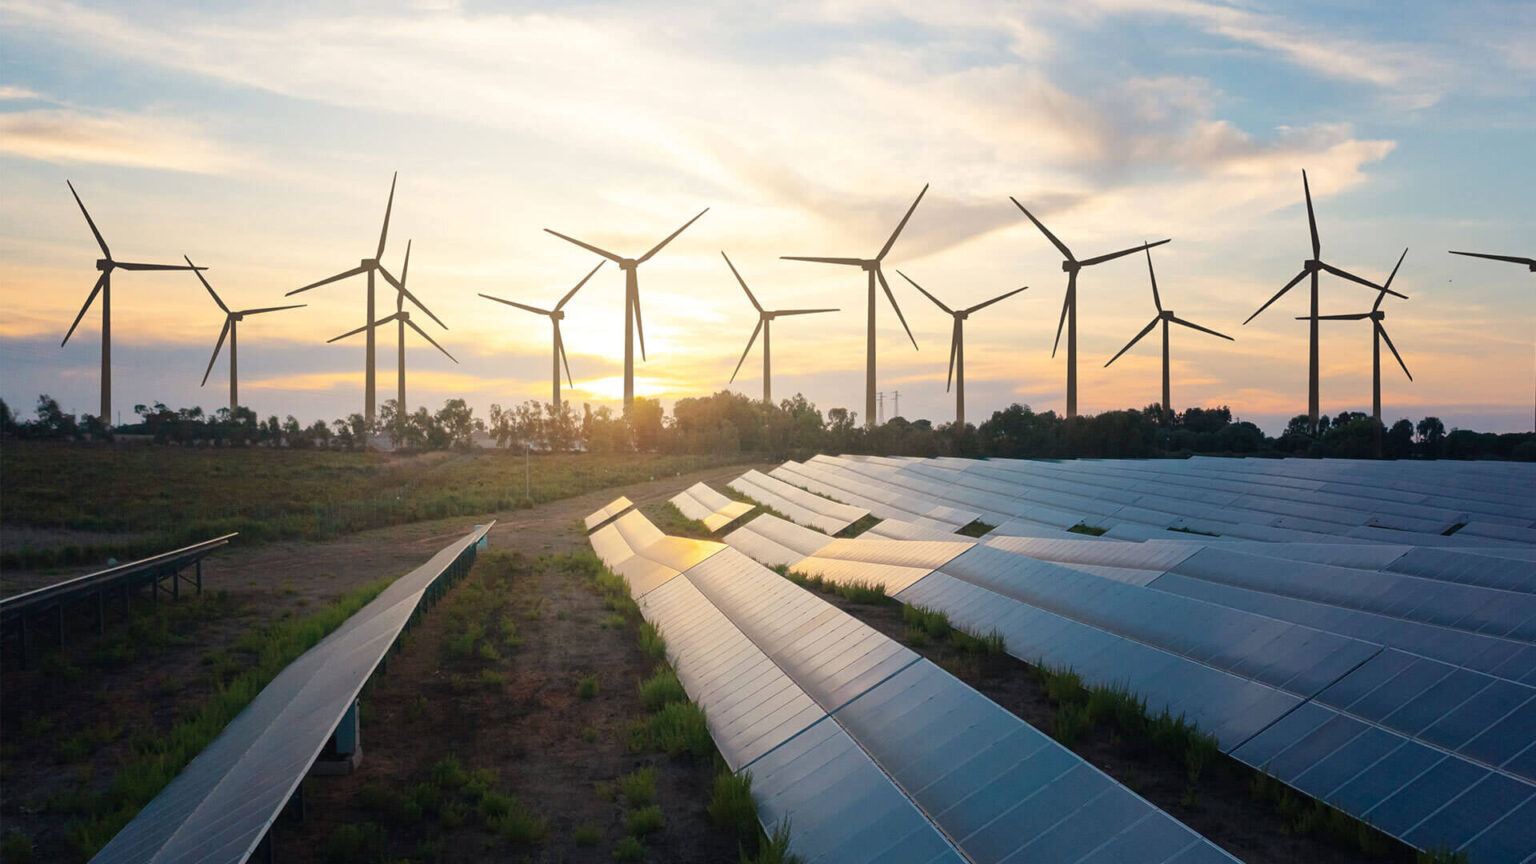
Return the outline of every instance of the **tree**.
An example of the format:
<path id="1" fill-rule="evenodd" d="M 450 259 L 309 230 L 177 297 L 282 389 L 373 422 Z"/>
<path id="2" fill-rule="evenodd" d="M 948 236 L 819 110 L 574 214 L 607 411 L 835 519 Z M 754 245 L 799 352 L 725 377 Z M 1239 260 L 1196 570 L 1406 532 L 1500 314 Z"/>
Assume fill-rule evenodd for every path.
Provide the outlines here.
<path id="1" fill-rule="evenodd" d="M 1410 420 L 1403 418 L 1393 424 L 1387 433 L 1384 442 L 1384 455 L 1388 458 L 1397 459 L 1411 458 L 1413 445 L 1414 425 Z"/>
<path id="2" fill-rule="evenodd" d="M 455 398 L 445 401 L 443 408 L 437 412 L 434 419 L 445 446 L 460 449 L 466 449 L 473 446 L 474 421 L 472 410 L 463 399 Z"/>
<path id="3" fill-rule="evenodd" d="M 663 426 L 663 413 L 659 400 L 640 397 L 635 398 L 629 419 L 634 435 L 636 447 L 643 452 L 652 452 L 656 450 L 661 438 Z"/>

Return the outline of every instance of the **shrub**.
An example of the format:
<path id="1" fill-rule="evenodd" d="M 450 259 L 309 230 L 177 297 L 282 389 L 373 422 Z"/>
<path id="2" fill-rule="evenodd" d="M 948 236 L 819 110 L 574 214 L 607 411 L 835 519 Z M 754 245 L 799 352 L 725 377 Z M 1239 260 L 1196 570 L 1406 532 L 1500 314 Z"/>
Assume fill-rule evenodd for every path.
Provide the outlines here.
<path id="1" fill-rule="evenodd" d="M 654 803 L 656 789 L 656 772 L 654 767 L 647 767 L 620 777 L 619 786 L 629 807 L 643 807 Z"/>
<path id="2" fill-rule="evenodd" d="M 687 753 L 697 757 L 709 756 L 714 748 L 703 709 L 691 702 L 672 702 L 651 716 L 649 726 L 651 737 L 655 744 L 669 754 L 675 756 Z"/>
<path id="3" fill-rule="evenodd" d="M 754 837 L 758 830 L 757 814 L 755 802 L 751 795 L 751 777 L 749 773 L 738 774 L 723 769 L 716 777 L 708 811 L 715 825 L 733 830 L 739 841 Z"/>
<path id="4" fill-rule="evenodd" d="M 629 862 L 643 861 L 647 851 L 643 841 L 632 835 L 627 835 L 619 841 L 613 852 L 614 860 Z"/>
<path id="5" fill-rule="evenodd" d="M 577 695 L 584 700 L 590 700 L 597 696 L 599 689 L 599 680 L 596 675 L 587 675 L 578 681 L 577 691 Z"/>
<path id="6" fill-rule="evenodd" d="M 339 862 L 348 862 L 361 860 L 365 858 L 376 858 L 384 852 L 386 837 L 384 829 L 377 824 L 369 822 L 358 824 L 350 824 L 342 825 L 335 829 L 327 840 L 325 854 L 329 860 Z"/>
<path id="7" fill-rule="evenodd" d="M 631 810 L 625 814 L 625 827 L 634 836 L 646 836 L 662 829 L 666 823 L 659 805 L 650 805 L 642 808 Z"/>
<path id="8" fill-rule="evenodd" d="M 648 712 L 656 712 L 669 703 L 686 701 L 686 694 L 675 673 L 666 665 L 658 665 L 655 674 L 639 683 L 639 694 L 643 708 Z"/>

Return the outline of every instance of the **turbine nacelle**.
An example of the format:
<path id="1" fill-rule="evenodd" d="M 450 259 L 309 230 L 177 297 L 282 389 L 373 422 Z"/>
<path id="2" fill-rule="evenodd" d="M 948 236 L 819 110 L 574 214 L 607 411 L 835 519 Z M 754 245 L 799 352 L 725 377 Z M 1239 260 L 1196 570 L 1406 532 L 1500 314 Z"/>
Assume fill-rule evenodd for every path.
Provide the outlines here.
<path id="1" fill-rule="evenodd" d="M 552 320 L 557 321 L 564 320 L 566 316 L 563 310 L 557 309 L 548 313 Z"/>
<path id="2" fill-rule="evenodd" d="M 379 261 L 376 257 L 369 259 L 361 259 L 359 267 L 367 269 L 374 269 L 379 267 Z"/>
<path id="3" fill-rule="evenodd" d="M 874 271 L 878 271 L 881 263 L 879 259 L 872 259 L 860 262 L 861 269 L 867 272 Z"/>
<path id="4" fill-rule="evenodd" d="M 635 270 L 638 265 L 639 261 L 633 258 L 621 258 L 616 261 L 621 270 L 630 271 Z"/>
<path id="5" fill-rule="evenodd" d="M 1069 259 L 1067 260 L 1063 260 L 1061 266 L 1063 272 L 1069 273 L 1075 273 L 1081 270 L 1082 266 L 1078 261 Z"/>
<path id="6" fill-rule="evenodd" d="M 95 266 L 98 271 L 107 272 L 111 270 L 116 266 L 114 261 L 110 259 L 98 259 Z"/>

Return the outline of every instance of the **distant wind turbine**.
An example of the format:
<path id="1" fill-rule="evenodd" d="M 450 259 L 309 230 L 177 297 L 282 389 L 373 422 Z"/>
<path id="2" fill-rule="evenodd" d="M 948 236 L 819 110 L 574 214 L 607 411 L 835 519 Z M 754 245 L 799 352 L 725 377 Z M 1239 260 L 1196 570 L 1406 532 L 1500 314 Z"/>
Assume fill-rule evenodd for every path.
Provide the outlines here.
<path id="1" fill-rule="evenodd" d="M 71 183 L 66 181 L 100 248 L 103 257 L 96 262 L 96 267 L 101 273 L 91 292 L 61 343 L 61 348 L 67 343 L 95 299 L 100 293 L 102 319 L 101 334 L 100 422 L 111 427 L 111 342 L 110 299 L 111 275 L 114 269 L 141 271 L 186 270 L 191 266 L 134 263 L 117 261 L 113 258 L 101 234 Z M 207 268 L 189 268 L 197 271 Z"/>
<path id="2" fill-rule="evenodd" d="M 1317 430 L 1319 415 L 1319 351 L 1318 330 L 1319 310 L 1319 272 L 1324 271 L 1375 290 L 1387 292 L 1406 300 L 1407 296 L 1388 289 L 1328 264 L 1320 260 L 1320 241 L 1306 173 L 1302 171 L 1311 242 L 1312 257 L 1303 262 L 1303 269 L 1268 301 L 1244 321 L 1244 325 L 1261 313 L 1304 278 L 1310 276 L 1310 313 L 1306 318 L 1309 322 L 1309 416 L 1311 430 Z"/>
<path id="3" fill-rule="evenodd" d="M 1026 290 L 1028 286 L 1010 291 L 986 301 L 958 311 L 950 308 L 901 271 L 897 273 L 942 310 L 951 315 L 953 319 L 951 350 L 946 388 L 948 393 L 952 380 L 956 397 L 956 428 L 963 428 L 965 424 L 965 393 L 963 323 L 972 314 L 986 307 Z"/>
<path id="4" fill-rule="evenodd" d="M 553 328 L 552 369 L 552 403 L 557 413 L 561 407 L 560 368 L 564 365 L 568 383 L 574 388 L 559 323 L 565 318 L 563 307 L 603 265 L 604 261 L 600 262 L 560 299 L 551 311 L 537 307 L 488 295 L 483 293 L 479 294 L 483 298 L 549 317 Z"/>
<path id="5" fill-rule="evenodd" d="M 638 286 L 637 268 L 652 257 L 708 211 L 707 207 L 698 214 L 638 258 L 626 258 L 548 228 L 543 229 L 548 233 L 595 253 L 618 264 L 626 278 L 624 349 L 623 412 L 628 417 L 633 409 L 634 393 L 634 363 L 633 346 L 634 336 L 638 333 L 640 342 L 641 360 L 645 361 L 645 353 Z"/>
<path id="6" fill-rule="evenodd" d="M 1383 339 L 1411 382 L 1412 376 L 1387 333 L 1383 323 L 1385 315 L 1380 309 L 1381 304 L 1388 293 L 1387 289 L 1395 277 L 1407 252 L 1406 248 L 1380 291 L 1370 311 L 1365 313 L 1317 316 L 1317 320 L 1372 320 L 1373 362 L 1373 442 L 1376 459 L 1383 457 L 1381 401 L 1381 376 L 1380 347 Z M 1304 316 L 1298 316 L 1296 320 L 1310 320 Z"/>
<path id="7" fill-rule="evenodd" d="M 1010 196 L 1013 202 L 1064 256 L 1061 267 L 1069 275 L 1064 303 L 1052 352 L 1053 358 L 1060 343 L 1063 325 L 1067 332 L 1067 376 L 1066 417 L 1071 418 L 1077 416 L 1076 325 L 1077 317 L 1076 292 L 1078 273 L 1082 268 L 1105 262 L 1170 242 L 1166 239 L 1079 261 L 1070 250 L 1020 203 Z"/>
<path id="8" fill-rule="evenodd" d="M 917 343 L 905 321 L 898 304 L 881 270 L 881 262 L 891 249 L 929 187 L 925 185 L 880 251 L 872 258 L 849 258 L 794 256 L 781 256 L 783 259 L 854 266 L 858 266 L 867 272 L 867 297 L 866 382 L 865 417 L 867 427 L 873 427 L 876 422 L 875 390 L 876 382 L 876 282 L 880 285 L 913 345 L 917 350 Z"/>
<path id="9" fill-rule="evenodd" d="M 189 267 L 199 279 L 219 308 L 225 312 L 226 319 L 200 386 L 205 386 L 214 364 L 228 336 L 230 351 L 229 370 L 229 409 L 232 420 L 238 408 L 238 379 L 237 348 L 238 324 L 245 316 L 299 308 L 307 304 L 298 304 L 275 307 L 254 308 L 235 311 L 230 310 L 214 290 L 209 283 L 192 264 L 189 257 L 184 256 Z"/>
<path id="10" fill-rule="evenodd" d="M 750 301 L 759 314 L 759 320 L 753 332 L 730 380 L 733 383 L 761 330 L 763 337 L 763 401 L 765 405 L 772 405 L 771 388 L 771 323 L 776 317 L 783 316 L 800 315 L 839 311 L 833 308 L 774 310 L 765 310 L 759 303 L 724 251 L 720 252 Z"/>
<path id="11" fill-rule="evenodd" d="M 398 350 L 397 367 L 397 389 L 396 414 L 399 419 L 408 416 L 406 404 L 406 369 L 405 360 L 406 326 L 412 329 L 456 364 L 457 360 L 414 322 L 403 306 L 406 297 L 411 297 L 412 301 L 436 321 L 437 317 L 405 290 L 405 284 L 407 279 L 411 245 L 409 240 L 402 270 L 397 287 L 397 311 L 393 314 L 328 340 L 329 344 L 365 331 L 372 342 L 375 328 L 393 321 L 398 322 L 397 346 Z"/>
<path id="12" fill-rule="evenodd" d="M 1169 334 L 1169 323 L 1175 323 L 1231 341 L 1235 341 L 1232 337 L 1176 317 L 1171 310 L 1165 310 L 1161 304 L 1149 249 L 1146 253 L 1154 304 L 1158 313 L 1146 327 L 1105 364 L 1106 368 L 1144 337 L 1161 322 L 1162 326 L 1162 412 L 1165 421 L 1170 421 L 1173 416 L 1170 387 Z"/>
<path id="13" fill-rule="evenodd" d="M 367 274 L 366 321 L 374 322 L 375 312 L 375 273 L 379 274 L 393 287 L 446 330 L 447 326 L 405 289 L 403 282 L 397 279 L 382 265 L 381 260 L 385 248 L 394 192 L 398 175 L 397 171 L 392 179 L 391 188 L 376 252 L 374 257 L 361 260 L 359 266 L 288 292 L 286 297 L 358 275 Z M 370 422 L 376 417 L 375 402 L 375 332 L 371 324 L 366 326 L 365 371 L 365 416 Z"/>

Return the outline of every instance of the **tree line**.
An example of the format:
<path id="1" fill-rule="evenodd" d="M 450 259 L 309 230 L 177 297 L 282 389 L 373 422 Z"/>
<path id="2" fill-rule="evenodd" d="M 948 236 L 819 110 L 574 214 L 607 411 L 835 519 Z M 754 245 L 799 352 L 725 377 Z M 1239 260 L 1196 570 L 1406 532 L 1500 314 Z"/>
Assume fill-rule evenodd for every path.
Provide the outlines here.
<path id="1" fill-rule="evenodd" d="M 173 410 L 161 403 L 134 406 L 139 422 L 111 428 L 92 415 L 69 415 L 48 395 L 39 396 L 32 419 L 21 419 L 0 399 L 0 436 L 9 439 L 87 441 L 136 439 L 181 446 L 245 446 L 355 450 L 383 444 L 405 451 L 468 449 L 480 446 L 558 452 L 709 454 L 763 453 L 802 459 L 814 453 L 1025 458 L 1134 458 L 1219 455 L 1370 458 L 1375 422 L 1362 411 L 1322 417 L 1314 433 L 1306 415 L 1295 416 L 1278 437 L 1268 437 L 1254 424 L 1234 417 L 1229 408 L 1189 408 L 1164 419 L 1157 405 L 1070 418 L 1016 403 L 974 426 L 896 418 L 870 429 L 859 425 L 857 413 L 840 407 L 823 412 L 799 394 L 772 406 L 727 390 L 709 396 L 679 399 L 668 417 L 657 400 L 639 398 L 630 417 L 616 416 L 610 408 L 528 401 L 508 408 L 493 403 L 487 418 L 477 417 L 463 399 L 449 399 L 435 413 L 424 407 L 402 414 L 389 399 L 372 423 L 361 414 L 305 425 L 293 416 L 260 418 L 248 408 L 205 413 L 198 407 Z M 1484 433 L 1447 427 L 1432 415 L 1415 422 L 1405 418 L 1382 430 L 1386 458 L 1536 460 L 1536 433 Z"/>

